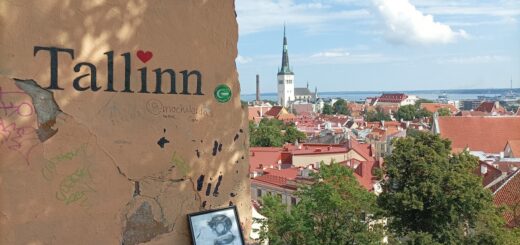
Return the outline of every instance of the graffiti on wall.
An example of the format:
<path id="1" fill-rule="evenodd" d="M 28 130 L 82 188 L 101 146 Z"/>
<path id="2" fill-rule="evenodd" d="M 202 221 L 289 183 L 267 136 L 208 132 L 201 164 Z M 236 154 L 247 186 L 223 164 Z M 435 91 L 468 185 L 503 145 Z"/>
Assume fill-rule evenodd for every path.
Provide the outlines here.
<path id="1" fill-rule="evenodd" d="M 86 207 L 90 207 L 92 203 L 89 203 L 89 194 L 97 191 L 91 186 L 92 179 L 91 174 L 88 167 L 82 166 L 76 170 L 71 174 L 63 178 L 60 183 L 58 191 L 56 193 L 56 199 L 62 202 L 67 205 L 74 203 L 79 203 L 80 206 Z"/>
<path id="2" fill-rule="evenodd" d="M 39 143 L 35 128 L 26 125 L 32 124 L 30 118 L 34 116 L 35 111 L 30 98 L 27 94 L 21 91 L 8 91 L 0 87 L 0 147 L 4 146 L 11 151 L 21 154 L 28 164 L 28 158 L 31 151 Z"/>

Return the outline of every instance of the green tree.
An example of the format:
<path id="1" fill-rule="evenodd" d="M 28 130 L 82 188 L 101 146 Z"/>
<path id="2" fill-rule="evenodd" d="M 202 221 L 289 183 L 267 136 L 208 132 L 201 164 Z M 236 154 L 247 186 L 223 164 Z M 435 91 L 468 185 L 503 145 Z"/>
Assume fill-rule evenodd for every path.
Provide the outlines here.
<path id="1" fill-rule="evenodd" d="M 297 138 L 300 142 L 306 140 L 306 135 L 295 127 L 294 123 L 285 124 L 283 121 L 275 119 L 268 119 L 264 118 L 259 122 L 258 126 L 251 122 L 249 124 L 250 146 L 271 147 L 271 146 L 276 147 L 282 146 L 286 142 L 294 143 Z M 284 135 L 281 131 L 285 131 Z"/>
<path id="2" fill-rule="evenodd" d="M 385 113 L 383 109 L 377 106 L 375 110 L 369 110 L 365 112 L 365 120 L 369 122 L 382 121 L 390 121 L 391 119 L 390 115 L 386 113 Z"/>
<path id="3" fill-rule="evenodd" d="M 304 141 L 306 138 L 306 134 L 300 131 L 294 126 L 288 126 L 286 130 L 285 129 L 284 142 L 295 143 L 297 139 L 300 142 Z"/>
<path id="4" fill-rule="evenodd" d="M 280 129 L 274 126 L 270 126 L 261 124 L 259 126 L 252 129 L 250 127 L 250 146 L 267 147 L 279 147 L 283 145 L 283 138 Z M 251 123 L 250 126 L 251 127 Z"/>
<path id="5" fill-rule="evenodd" d="M 277 119 L 271 118 L 273 119 L 262 118 L 259 125 L 262 126 L 272 126 L 278 128 L 282 130 L 286 128 L 286 124 L 282 121 Z"/>
<path id="6" fill-rule="evenodd" d="M 333 107 L 329 104 L 326 103 L 323 108 L 322 113 L 322 114 L 331 115 L 335 112 L 333 112 Z"/>
<path id="7" fill-rule="evenodd" d="M 416 117 L 419 118 L 423 118 L 432 117 L 432 113 L 427 110 L 423 108 L 422 109 L 418 109 L 416 113 Z"/>
<path id="8" fill-rule="evenodd" d="M 269 196 L 263 198 L 263 206 L 261 213 L 268 218 L 260 222 L 263 224 L 260 234 L 262 240 L 268 239 L 270 244 L 293 244 L 297 245 L 316 244 L 380 244 L 383 237 L 382 226 L 377 222 L 369 222 L 374 221 L 379 210 L 376 204 L 376 196 L 362 188 L 358 183 L 350 169 L 337 163 L 332 163 L 328 165 L 322 164 L 320 172 L 312 175 L 315 181 L 310 185 L 301 186 L 301 189 L 295 193 L 301 201 L 288 211 L 286 206 L 281 203 L 279 197 Z"/>
<path id="9" fill-rule="evenodd" d="M 451 116 L 451 111 L 447 108 L 439 108 L 437 111 L 439 116 Z"/>
<path id="10" fill-rule="evenodd" d="M 413 105 L 404 105 L 406 106 L 401 106 L 398 110 L 396 115 L 396 119 L 399 120 L 411 121 L 411 120 L 415 119 L 416 115 L 416 107 Z"/>
<path id="11" fill-rule="evenodd" d="M 350 115 L 350 112 L 346 106 L 346 101 L 342 99 L 338 99 L 333 105 L 333 109 L 334 113 L 339 114 L 346 115 Z"/>
<path id="12" fill-rule="evenodd" d="M 503 221 L 497 209 L 493 206 L 491 193 L 482 187 L 481 178 L 471 172 L 478 166 L 478 160 L 466 152 L 451 155 L 450 141 L 429 133 L 416 132 L 413 137 L 398 139 L 393 142 L 393 150 L 391 155 L 385 158 L 385 165 L 386 177 L 382 182 L 383 191 L 378 199 L 378 204 L 384 209 L 389 220 L 389 228 L 405 241 L 413 241 L 408 244 L 429 244 L 430 239 L 433 243 L 452 244 L 507 244 L 506 236 L 500 235 L 507 232 L 503 227 Z"/>

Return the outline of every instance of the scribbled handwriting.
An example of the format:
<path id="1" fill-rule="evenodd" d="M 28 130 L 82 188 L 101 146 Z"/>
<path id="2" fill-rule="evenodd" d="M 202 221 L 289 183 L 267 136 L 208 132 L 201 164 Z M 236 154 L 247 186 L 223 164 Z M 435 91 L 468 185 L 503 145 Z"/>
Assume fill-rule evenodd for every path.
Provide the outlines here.
<path id="1" fill-rule="evenodd" d="M 83 206 L 87 204 L 88 198 L 88 194 L 97 191 L 88 183 L 92 181 L 91 175 L 88 167 L 80 167 L 73 173 L 67 176 L 60 182 L 59 189 L 56 193 L 56 199 L 63 202 L 67 205 L 73 203 L 79 203 Z"/>
<path id="2" fill-rule="evenodd" d="M 50 181 L 54 177 L 56 170 L 57 165 L 66 161 L 71 160 L 76 157 L 80 154 L 85 154 L 86 152 L 87 144 L 82 144 L 81 146 L 73 150 L 63 153 L 51 158 L 52 159 L 44 159 L 45 163 L 41 170 L 42 174 L 42 175 L 45 179 Z"/>

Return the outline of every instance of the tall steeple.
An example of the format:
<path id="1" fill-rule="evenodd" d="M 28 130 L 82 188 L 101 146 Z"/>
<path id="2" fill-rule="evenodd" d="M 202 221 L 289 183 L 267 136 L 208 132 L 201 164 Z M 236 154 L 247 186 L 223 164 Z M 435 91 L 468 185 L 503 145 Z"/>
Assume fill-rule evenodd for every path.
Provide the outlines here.
<path id="1" fill-rule="evenodd" d="M 286 33 L 286 28 L 284 23 L 284 28 L 283 45 L 282 64 L 281 68 L 278 73 L 279 75 L 282 74 L 290 74 L 292 75 L 293 73 L 290 68 L 289 62 L 288 49 Z"/>
<path id="2" fill-rule="evenodd" d="M 294 80 L 294 74 L 291 69 L 289 64 L 289 60 L 287 44 L 287 40 L 285 28 L 285 23 L 284 25 L 283 49 L 282 60 L 282 66 L 278 70 L 277 78 L 278 84 L 278 103 L 283 106 L 287 108 L 291 106 L 291 102 L 295 101 Z"/>

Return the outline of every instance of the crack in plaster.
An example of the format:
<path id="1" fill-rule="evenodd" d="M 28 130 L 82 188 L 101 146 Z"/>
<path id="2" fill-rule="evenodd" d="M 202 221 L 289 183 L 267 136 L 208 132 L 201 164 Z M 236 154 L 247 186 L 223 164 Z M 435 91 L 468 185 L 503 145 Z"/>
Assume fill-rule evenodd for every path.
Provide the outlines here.
<path id="1" fill-rule="evenodd" d="M 62 112 L 55 100 L 54 95 L 51 91 L 46 90 L 39 85 L 32 79 L 23 79 L 11 78 L 15 81 L 15 85 L 26 93 L 30 96 L 37 115 L 37 119 L 38 125 L 37 134 L 40 141 L 44 142 L 53 136 L 57 133 L 58 129 L 52 129 L 56 122 L 56 117 Z"/>

